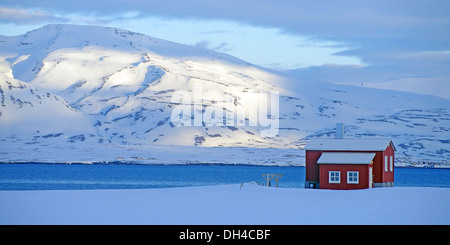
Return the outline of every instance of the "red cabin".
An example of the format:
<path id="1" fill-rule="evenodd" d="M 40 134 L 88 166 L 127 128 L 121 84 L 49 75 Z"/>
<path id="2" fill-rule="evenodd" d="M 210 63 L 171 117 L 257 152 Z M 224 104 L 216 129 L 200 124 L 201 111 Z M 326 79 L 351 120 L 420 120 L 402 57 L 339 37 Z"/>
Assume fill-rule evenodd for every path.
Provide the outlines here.
<path id="1" fill-rule="evenodd" d="M 382 139 L 346 138 L 341 138 L 311 139 L 304 148 L 306 151 L 306 161 L 305 166 L 306 170 L 305 183 L 305 188 L 336 189 L 360 189 L 376 187 L 390 187 L 394 185 L 394 151 L 396 150 L 391 139 L 383 138 Z"/>

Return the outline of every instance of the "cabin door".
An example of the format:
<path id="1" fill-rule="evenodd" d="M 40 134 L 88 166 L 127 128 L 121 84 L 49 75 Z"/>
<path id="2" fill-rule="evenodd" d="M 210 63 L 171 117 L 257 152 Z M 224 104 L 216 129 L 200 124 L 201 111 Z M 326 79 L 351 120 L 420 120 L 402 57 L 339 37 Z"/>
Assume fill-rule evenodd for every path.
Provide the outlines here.
<path id="1" fill-rule="evenodd" d="M 373 186 L 373 172 L 372 167 L 369 167 L 369 188 L 372 188 Z"/>

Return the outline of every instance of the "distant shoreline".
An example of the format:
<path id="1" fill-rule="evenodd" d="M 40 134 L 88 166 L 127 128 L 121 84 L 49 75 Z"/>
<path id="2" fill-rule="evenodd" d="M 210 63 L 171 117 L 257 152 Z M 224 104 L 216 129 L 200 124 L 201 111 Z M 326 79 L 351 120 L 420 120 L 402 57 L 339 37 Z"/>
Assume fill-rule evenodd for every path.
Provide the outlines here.
<path id="1" fill-rule="evenodd" d="M 271 167 L 304 167 L 304 165 L 281 165 L 277 164 L 269 165 L 257 164 L 247 163 L 249 164 L 241 163 L 227 163 L 205 162 L 192 162 L 186 161 L 186 163 L 148 163 L 136 161 L 102 161 L 84 162 L 78 161 L 70 162 L 72 161 L 62 162 L 51 162 L 29 161 L 0 161 L 0 164 L 37 164 L 60 165 L 137 165 L 160 166 L 248 166 Z M 415 168 L 438 169 L 450 169 L 450 164 L 442 165 L 422 165 L 402 164 L 394 167 L 397 168 Z"/>

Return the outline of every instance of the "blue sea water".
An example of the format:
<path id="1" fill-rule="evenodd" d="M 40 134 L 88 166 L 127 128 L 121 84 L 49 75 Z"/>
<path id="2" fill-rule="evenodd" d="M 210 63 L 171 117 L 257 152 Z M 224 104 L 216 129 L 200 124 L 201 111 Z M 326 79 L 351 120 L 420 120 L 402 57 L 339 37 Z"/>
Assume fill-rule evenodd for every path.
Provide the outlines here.
<path id="1" fill-rule="evenodd" d="M 305 179 L 305 167 L 248 166 L 244 165 L 106 165 L 96 164 L 92 165 L 84 164 L 0 164 L 0 190 L 32 190 L 107 189 L 129 189 L 197 186 L 228 184 L 237 184 L 249 182 L 266 183 L 261 174 L 284 174 L 279 181 L 279 187 L 292 188 L 303 188 Z M 395 168 L 395 186 L 450 187 L 450 169 L 397 168 Z M 271 180 L 272 185 L 275 185 L 275 181 Z"/>

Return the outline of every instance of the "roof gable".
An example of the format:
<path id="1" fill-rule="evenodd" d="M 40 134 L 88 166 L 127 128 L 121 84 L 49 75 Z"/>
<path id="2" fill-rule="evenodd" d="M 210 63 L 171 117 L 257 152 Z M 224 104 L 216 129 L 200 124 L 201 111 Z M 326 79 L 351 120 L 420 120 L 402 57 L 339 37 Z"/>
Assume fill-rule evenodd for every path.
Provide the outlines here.
<path id="1" fill-rule="evenodd" d="M 387 138 L 346 138 L 342 139 L 328 138 L 314 138 L 309 141 L 304 148 L 306 150 L 321 150 L 325 151 L 329 150 L 338 151 L 385 151 L 390 144 L 395 152 L 396 149 L 391 139 Z"/>

